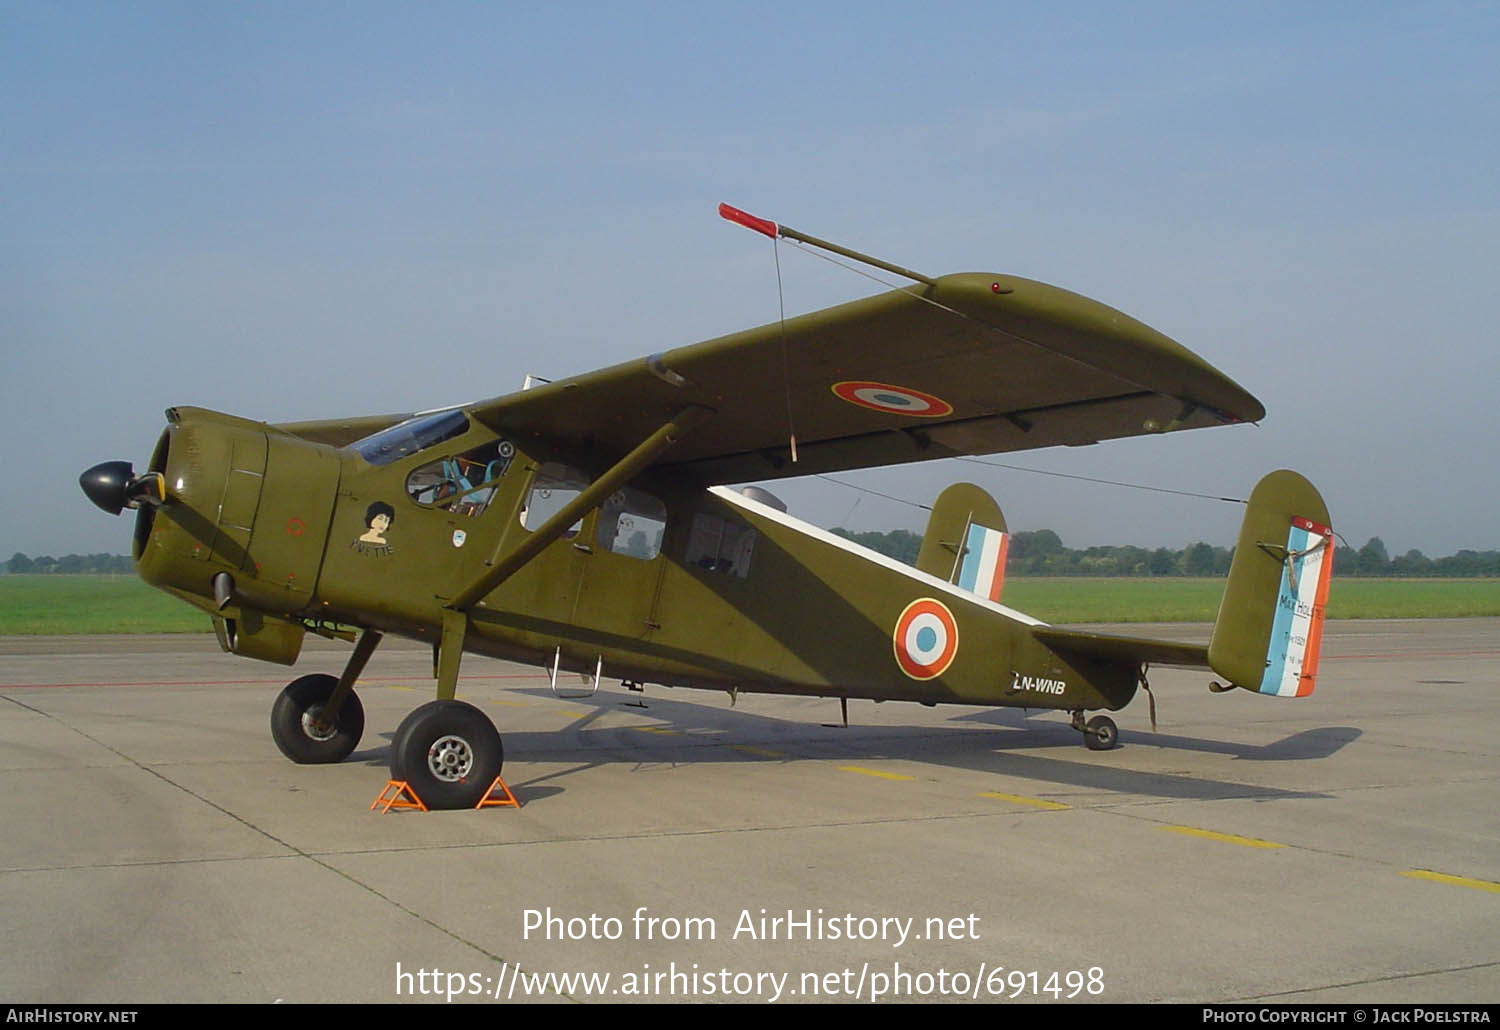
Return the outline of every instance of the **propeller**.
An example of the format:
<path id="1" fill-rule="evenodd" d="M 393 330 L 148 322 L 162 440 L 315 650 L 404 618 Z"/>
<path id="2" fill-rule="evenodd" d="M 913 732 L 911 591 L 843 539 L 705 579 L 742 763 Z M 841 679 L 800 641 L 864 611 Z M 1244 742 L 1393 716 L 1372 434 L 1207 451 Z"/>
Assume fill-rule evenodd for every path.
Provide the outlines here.
<path id="1" fill-rule="evenodd" d="M 164 502 L 166 493 L 164 477 L 159 473 L 150 473 L 140 476 L 134 474 L 133 466 L 128 461 L 108 461 L 91 467 L 80 476 L 80 486 L 91 501 L 101 509 L 113 515 L 118 515 L 125 507 L 136 508 L 143 502 L 158 506 Z"/>

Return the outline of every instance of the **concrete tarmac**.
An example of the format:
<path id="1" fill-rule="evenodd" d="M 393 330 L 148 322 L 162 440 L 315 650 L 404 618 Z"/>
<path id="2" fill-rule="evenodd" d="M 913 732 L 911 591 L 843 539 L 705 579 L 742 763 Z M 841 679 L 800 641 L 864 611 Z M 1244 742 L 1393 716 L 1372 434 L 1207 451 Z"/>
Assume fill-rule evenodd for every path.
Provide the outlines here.
<path id="1" fill-rule="evenodd" d="M 466 656 L 459 693 L 492 715 L 506 742 L 505 777 L 524 807 L 435 813 L 369 811 L 387 778 L 388 739 L 405 713 L 432 696 L 430 651 L 387 639 L 360 680 L 367 735 L 350 760 L 333 767 L 295 767 L 271 743 L 267 716 L 278 689 L 297 674 L 340 670 L 348 645 L 311 641 L 294 671 L 222 655 L 211 637 L 0 638 L 0 906 L 6 929 L 0 1000 L 11 1003 L 570 1001 L 1054 1000 L 1125 1002 L 1500 1002 L 1500 619 L 1331 623 L 1317 693 L 1303 702 L 1207 692 L 1205 672 L 1152 671 L 1160 729 L 1152 733 L 1145 696 L 1117 715 L 1122 746 L 1091 753 L 1060 713 L 851 702 L 847 730 L 833 701 L 648 688 L 643 699 L 609 682 L 593 697 L 556 699 L 542 671 Z M 1131 627 L 1123 631 L 1201 640 L 1207 626 Z"/>

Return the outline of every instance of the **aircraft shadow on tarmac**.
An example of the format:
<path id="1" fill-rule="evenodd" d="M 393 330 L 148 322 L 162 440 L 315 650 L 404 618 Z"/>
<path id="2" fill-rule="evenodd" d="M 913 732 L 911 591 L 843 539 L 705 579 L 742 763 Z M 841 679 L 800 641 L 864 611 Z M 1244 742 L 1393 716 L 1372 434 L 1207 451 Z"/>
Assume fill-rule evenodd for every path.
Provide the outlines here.
<path id="1" fill-rule="evenodd" d="M 602 692 L 589 698 L 566 698 L 566 704 L 585 713 L 568 725 L 551 731 L 506 731 L 502 725 L 511 789 L 524 804 L 566 791 L 558 782 L 587 769 L 617 766 L 635 773 L 707 763 L 778 763 L 813 760 L 904 761 L 1020 778 L 1066 787 L 1172 799 L 1217 800 L 1236 798 L 1266 800 L 1327 798 L 1323 793 L 1104 764 L 1083 749 L 1079 734 L 1064 722 L 1016 709 L 993 709 L 955 717 L 944 726 L 861 726 L 856 708 L 847 729 L 835 724 L 807 722 L 652 696 L 641 711 L 635 698 Z M 1252 762 L 1306 761 L 1330 756 L 1359 737 L 1362 731 L 1351 727 L 1326 727 L 1298 732 L 1267 745 L 1205 740 L 1173 734 L 1129 732 L 1115 755 L 1127 762 L 1131 747 L 1217 754 Z M 650 724 L 597 726 L 602 717 L 622 711 L 640 711 Z M 526 779 L 525 762 L 578 760 L 576 765 Z M 361 748 L 348 759 L 382 766 L 389 760 L 389 746 Z M 509 691 L 547 702 L 557 701 L 545 688 Z M 1039 747 L 1078 754 L 1077 760 L 1034 754 Z M 470 698 L 482 707 L 486 699 Z"/>
<path id="2" fill-rule="evenodd" d="M 1221 740 L 1207 740 L 1158 732 L 1136 731 L 1122 737 L 1122 746 L 1135 744 L 1229 755 L 1237 759 L 1251 761 L 1292 761 L 1324 759 L 1334 754 L 1361 736 L 1363 731 L 1353 727 L 1332 726 L 1301 731 L 1267 745 L 1253 745 Z M 1022 709 L 993 709 L 957 717 L 954 722 L 975 722 L 1031 728 L 1049 724 L 1030 721 L 1038 717 L 1055 713 Z"/>

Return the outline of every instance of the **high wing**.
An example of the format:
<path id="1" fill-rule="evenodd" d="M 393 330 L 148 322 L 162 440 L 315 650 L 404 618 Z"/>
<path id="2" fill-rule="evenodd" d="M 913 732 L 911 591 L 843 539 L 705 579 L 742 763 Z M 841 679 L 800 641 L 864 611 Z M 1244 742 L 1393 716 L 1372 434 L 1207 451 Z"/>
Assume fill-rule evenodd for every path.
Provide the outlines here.
<path id="1" fill-rule="evenodd" d="M 715 413 L 656 460 L 658 465 L 688 474 L 706 484 L 736 483 L 948 457 L 1087 443 L 1153 432 L 1261 419 L 1265 411 L 1256 399 L 1193 352 L 1113 308 L 1056 287 L 1016 277 L 966 273 L 886 293 L 483 402 L 469 410 L 490 427 L 515 439 L 542 438 L 623 454 L 688 405 L 706 407 Z M 798 461 L 791 461 L 789 438 L 795 429 Z"/>
<path id="2" fill-rule="evenodd" d="M 338 448 L 347 446 L 356 441 L 412 417 L 411 413 L 324 420 L 316 420 L 277 424 L 275 428 L 310 441 Z"/>
<path id="3" fill-rule="evenodd" d="M 1093 442 L 1164 431 L 1261 419 L 1265 410 L 1256 399 L 1192 351 L 1111 307 L 1059 288 L 1018 277 L 965 272 L 625 363 L 464 407 L 481 421 L 518 442 L 538 438 L 617 456 L 627 452 L 687 407 L 707 408 L 714 414 L 655 459 L 654 463 L 712 486 L 943 458 Z M 339 447 L 398 420 L 396 415 L 281 425 L 287 431 Z M 797 462 L 789 447 L 795 431 Z"/>

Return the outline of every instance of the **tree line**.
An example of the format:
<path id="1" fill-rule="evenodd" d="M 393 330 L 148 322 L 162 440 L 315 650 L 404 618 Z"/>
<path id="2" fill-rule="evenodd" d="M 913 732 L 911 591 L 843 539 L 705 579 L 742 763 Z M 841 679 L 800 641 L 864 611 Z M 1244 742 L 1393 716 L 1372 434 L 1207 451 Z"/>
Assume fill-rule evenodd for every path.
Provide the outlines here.
<path id="1" fill-rule="evenodd" d="M 1043 576 L 1188 576 L 1221 577 L 1227 574 L 1234 550 L 1197 541 L 1179 550 L 1130 546 L 1098 546 L 1081 549 L 1066 548 L 1056 532 L 1047 529 L 1012 533 L 1007 557 L 1007 574 Z M 1404 577 L 1500 577 L 1500 551 L 1461 550 L 1447 557 L 1431 558 L 1414 549 L 1392 558 L 1378 536 L 1356 550 L 1346 546 L 1335 546 L 1335 574 L 1342 576 Z M 4 566 L 12 574 L 91 573 L 129 573 L 134 570 L 129 556 L 102 554 L 31 557 L 17 551 Z M 837 527 L 831 532 L 891 558 L 915 565 L 922 536 L 907 530 L 856 532 Z"/>
<path id="2" fill-rule="evenodd" d="M 5 566 L 7 572 L 17 574 L 86 573 L 133 573 L 133 565 L 129 556 L 100 553 L 85 555 L 69 554 L 59 558 L 43 556 L 34 559 L 17 551 L 8 561 Z"/>
<path id="3" fill-rule="evenodd" d="M 1222 577 L 1228 573 L 1234 550 L 1197 541 L 1179 550 L 1130 546 L 1098 546 L 1081 549 L 1067 548 L 1055 532 L 1047 529 L 1012 533 L 1006 562 L 1007 575 L 1064 576 L 1184 576 Z M 1400 577 L 1500 577 L 1500 551 L 1461 550 L 1447 557 L 1431 558 L 1414 549 L 1393 559 L 1378 536 L 1356 550 L 1346 546 L 1334 546 L 1335 574 L 1342 576 Z M 832 533 L 908 564 L 915 564 L 922 536 L 911 531 L 855 532 L 836 527 Z"/>

